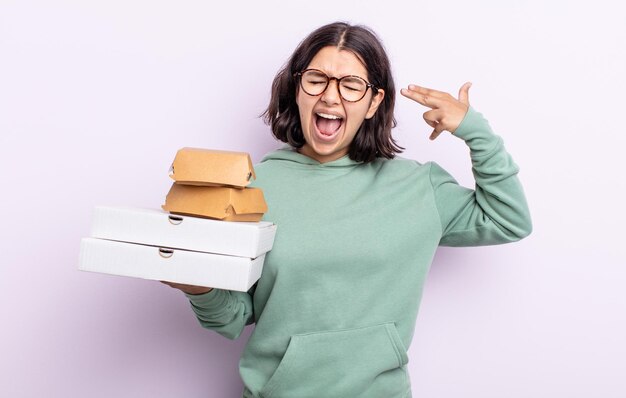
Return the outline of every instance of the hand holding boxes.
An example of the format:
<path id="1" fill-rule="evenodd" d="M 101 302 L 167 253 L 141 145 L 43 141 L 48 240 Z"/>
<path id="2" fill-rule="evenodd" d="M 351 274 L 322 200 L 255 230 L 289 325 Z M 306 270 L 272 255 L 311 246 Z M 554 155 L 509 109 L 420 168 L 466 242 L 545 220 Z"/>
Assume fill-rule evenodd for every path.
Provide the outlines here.
<path id="1" fill-rule="evenodd" d="M 159 210 L 112 207 L 99 207 L 95 209 L 91 237 L 82 239 L 79 269 L 98 272 L 233 290 L 246 291 L 260 278 L 265 254 L 272 248 L 276 226 L 270 222 L 258 222 L 267 208 L 261 190 L 257 188 L 245 188 L 255 176 L 249 155 L 243 153 L 184 148 L 177 152 L 170 174 L 175 181 L 162 208 L 173 214 Z M 224 220 L 243 221 L 249 222 L 229 222 Z"/>

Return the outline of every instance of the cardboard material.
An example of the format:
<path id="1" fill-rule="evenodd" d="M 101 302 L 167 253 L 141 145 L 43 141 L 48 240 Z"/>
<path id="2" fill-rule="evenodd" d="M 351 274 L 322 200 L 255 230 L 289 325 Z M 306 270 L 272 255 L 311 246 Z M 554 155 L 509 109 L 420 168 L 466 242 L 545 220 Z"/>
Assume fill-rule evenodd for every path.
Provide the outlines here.
<path id="1" fill-rule="evenodd" d="M 179 150 L 176 155 L 170 170 L 170 177 L 180 184 L 190 185 L 213 186 L 223 185 L 242 188 L 248 186 L 255 176 L 251 159 L 248 153 L 203 149 L 186 147 Z"/>
<path id="2" fill-rule="evenodd" d="M 159 280 L 231 290 L 246 291 L 260 278 L 265 254 L 254 259 L 182 250 L 92 238 L 83 238 L 81 242 L 79 264 L 80 270 L 155 280 Z"/>
<path id="3" fill-rule="evenodd" d="M 91 233 L 91 237 L 128 242 L 177 248 L 204 252 L 254 258 L 272 249 L 276 229 L 276 225 L 270 222 L 240 222 L 234 223 L 202 218 L 179 215 L 172 215 L 160 209 L 146 209 L 138 208 L 97 206 L 94 211 Z"/>
<path id="4" fill-rule="evenodd" d="M 174 183 L 166 197 L 166 203 L 161 207 L 171 213 L 206 217 L 226 221 L 260 221 L 267 209 L 262 190 L 258 188 L 248 188 L 242 189 L 222 187 L 192 186 Z"/>

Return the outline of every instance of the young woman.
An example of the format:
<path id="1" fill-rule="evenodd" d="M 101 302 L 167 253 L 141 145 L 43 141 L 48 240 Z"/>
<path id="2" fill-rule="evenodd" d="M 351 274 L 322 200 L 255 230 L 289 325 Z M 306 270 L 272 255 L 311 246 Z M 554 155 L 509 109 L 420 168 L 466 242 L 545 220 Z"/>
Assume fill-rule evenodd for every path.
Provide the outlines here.
<path id="1" fill-rule="evenodd" d="M 431 140 L 446 130 L 468 143 L 477 189 L 461 188 L 451 176 L 435 163 L 422 163 L 394 156 L 401 150 L 390 136 L 394 121 L 395 89 L 386 52 L 374 33 L 366 27 L 335 23 L 319 28 L 303 40 L 273 82 L 271 100 L 265 115 L 275 137 L 289 145 L 268 155 L 255 167 L 257 178 L 254 185 L 263 188 L 269 210 L 265 217 L 279 225 L 273 249 L 266 257 L 262 277 L 248 293 L 176 284 L 169 284 L 186 292 L 201 325 L 234 340 L 247 324 L 257 323 L 240 360 L 240 373 L 245 385 L 244 397 L 287 398 L 404 398 L 412 396 L 407 369 L 407 349 L 411 342 L 424 282 L 437 246 L 469 246 L 498 244 L 516 241 L 531 233 L 531 223 L 522 188 L 516 176 L 519 170 L 482 115 L 469 106 L 469 82 L 461 87 L 458 99 L 446 93 L 409 84 L 400 94 L 430 108 L 423 117 L 433 129 Z"/>

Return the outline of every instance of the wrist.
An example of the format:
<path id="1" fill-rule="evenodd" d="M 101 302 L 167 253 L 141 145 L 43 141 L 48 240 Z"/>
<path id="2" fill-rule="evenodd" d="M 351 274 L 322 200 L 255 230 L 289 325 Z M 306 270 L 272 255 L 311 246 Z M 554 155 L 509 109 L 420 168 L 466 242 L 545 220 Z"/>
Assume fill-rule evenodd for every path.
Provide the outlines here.
<path id="1" fill-rule="evenodd" d="M 184 292 L 190 295 L 200 295 L 205 294 L 210 292 L 214 289 L 213 288 L 201 287 L 190 287 L 192 288 L 185 289 Z"/>

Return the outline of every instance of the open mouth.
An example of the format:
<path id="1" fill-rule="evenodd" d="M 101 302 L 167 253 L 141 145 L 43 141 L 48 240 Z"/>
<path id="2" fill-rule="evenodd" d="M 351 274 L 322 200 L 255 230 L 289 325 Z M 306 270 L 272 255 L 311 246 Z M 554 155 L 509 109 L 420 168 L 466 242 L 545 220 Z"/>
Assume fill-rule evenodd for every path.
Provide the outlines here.
<path id="1" fill-rule="evenodd" d="M 320 135 L 324 138 L 333 138 L 340 129 L 344 121 L 344 120 L 341 116 L 324 113 L 320 112 L 315 112 L 315 124 Z"/>

